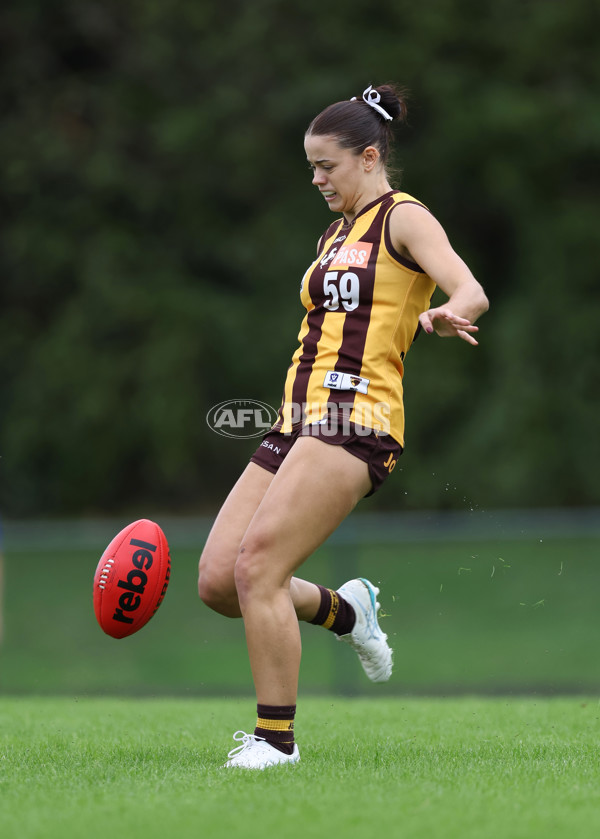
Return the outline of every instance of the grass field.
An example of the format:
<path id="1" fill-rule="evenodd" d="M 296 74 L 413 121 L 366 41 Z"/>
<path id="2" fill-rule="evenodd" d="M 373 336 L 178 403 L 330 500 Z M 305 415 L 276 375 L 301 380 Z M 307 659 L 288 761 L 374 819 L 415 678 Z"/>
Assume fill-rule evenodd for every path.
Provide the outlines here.
<path id="1" fill-rule="evenodd" d="M 320 628 L 303 625 L 303 657 L 297 731 L 302 760 L 298 766 L 247 774 L 221 770 L 236 729 L 252 730 L 256 716 L 241 622 L 223 619 L 199 604 L 196 593 L 197 549 L 174 547 L 171 585 L 160 611 L 141 633 L 119 642 L 109 638 L 97 627 L 92 608 L 92 578 L 102 548 L 76 550 L 68 543 L 6 552 L 4 642 L 0 652 L 0 833 L 1 839 L 185 839 L 198 836 L 300 839 L 388 837 L 407 839 L 591 839 L 600 834 L 600 703 L 599 538 L 590 536 L 545 539 L 530 531 L 521 538 L 386 542 L 359 534 L 353 540 L 324 545 L 305 566 L 306 577 L 334 587 L 360 572 L 382 586 L 383 625 L 395 650 L 395 670 L 389 684 L 374 686 L 366 680 L 351 650 Z"/>
<path id="2" fill-rule="evenodd" d="M 49 698 L 0 698 L 0 836 L 6 839 L 104 839 L 108 836 L 141 839 L 220 837 L 304 839 L 335 835 L 351 839 L 379 836 L 413 839 L 501 839 L 592 839 L 600 834 L 599 704 L 597 698 L 509 699 L 381 699 L 305 698 L 300 702 L 297 727 L 302 759 L 299 765 L 249 773 L 221 769 L 234 729 L 254 725 L 251 699 L 75 699 Z"/>

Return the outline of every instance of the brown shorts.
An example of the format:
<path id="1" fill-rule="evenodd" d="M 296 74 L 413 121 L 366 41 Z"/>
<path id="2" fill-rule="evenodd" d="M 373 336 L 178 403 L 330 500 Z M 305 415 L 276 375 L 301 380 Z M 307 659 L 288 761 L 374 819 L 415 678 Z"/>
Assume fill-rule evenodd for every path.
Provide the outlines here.
<path id="1" fill-rule="evenodd" d="M 361 433 L 345 433 L 340 430 L 332 433 L 331 429 L 318 424 L 300 426 L 288 433 L 282 433 L 278 431 L 271 431 L 266 434 L 250 461 L 273 473 L 277 472 L 281 464 L 299 436 L 314 436 L 332 445 L 340 445 L 350 453 L 367 464 L 372 484 L 372 488 L 367 496 L 374 494 L 393 470 L 402 451 L 401 445 L 389 435 L 379 434 L 371 429 L 365 434 L 366 429 L 360 428 Z"/>

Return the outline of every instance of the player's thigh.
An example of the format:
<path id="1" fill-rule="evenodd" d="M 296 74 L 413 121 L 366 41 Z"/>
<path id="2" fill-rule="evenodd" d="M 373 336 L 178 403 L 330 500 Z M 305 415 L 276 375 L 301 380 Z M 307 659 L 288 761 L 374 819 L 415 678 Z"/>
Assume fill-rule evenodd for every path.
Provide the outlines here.
<path id="1" fill-rule="evenodd" d="M 213 524 L 199 561 L 199 592 L 203 600 L 208 600 L 212 597 L 235 595 L 234 568 L 243 537 L 275 475 L 251 462 L 246 468 L 224 502 Z"/>
<path id="2" fill-rule="evenodd" d="M 290 451 L 268 488 L 261 503 L 249 524 L 243 539 L 239 558 L 236 565 L 236 583 L 240 593 L 240 587 L 261 579 L 277 585 L 287 584 L 294 572 L 331 534 L 372 487 L 367 464 L 338 445 L 331 445 L 313 437 L 300 437 Z"/>

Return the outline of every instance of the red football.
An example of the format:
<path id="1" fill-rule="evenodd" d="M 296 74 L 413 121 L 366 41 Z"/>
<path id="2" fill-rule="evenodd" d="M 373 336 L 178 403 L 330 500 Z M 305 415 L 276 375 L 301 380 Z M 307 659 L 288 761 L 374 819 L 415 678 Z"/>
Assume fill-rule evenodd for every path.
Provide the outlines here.
<path id="1" fill-rule="evenodd" d="M 162 529 L 153 521 L 142 519 L 130 524 L 118 533 L 105 550 L 95 571 L 93 599 L 96 618 L 105 633 L 115 638 L 123 638 L 140 630 L 153 616 L 162 602 L 168 586 L 170 575 L 170 557 L 168 544 Z"/>

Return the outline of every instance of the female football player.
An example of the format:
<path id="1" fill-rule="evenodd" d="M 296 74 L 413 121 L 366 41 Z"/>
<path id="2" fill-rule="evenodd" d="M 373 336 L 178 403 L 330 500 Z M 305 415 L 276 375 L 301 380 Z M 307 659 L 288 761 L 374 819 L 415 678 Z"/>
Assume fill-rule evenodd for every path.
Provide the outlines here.
<path id="1" fill-rule="evenodd" d="M 223 505 L 208 538 L 199 564 L 199 594 L 204 603 L 225 616 L 243 618 L 257 701 L 257 723 L 252 735 L 239 730 L 233 737 L 240 744 L 230 752 L 226 766 L 253 769 L 298 761 L 299 752 L 293 736 L 301 647 L 299 620 L 323 626 L 354 647 L 369 679 L 378 682 L 390 679 L 393 655 L 378 624 L 378 589 L 363 577 L 349 581 L 335 591 L 295 576 L 301 564 L 325 541 L 363 497 L 376 491 L 394 468 L 405 438 L 402 380 L 405 356 L 419 329 L 477 345 L 475 320 L 489 308 L 485 292 L 450 244 L 442 226 L 419 200 L 391 188 L 386 170 L 392 139 L 391 124 L 405 120 L 406 108 L 402 94 L 390 85 L 366 89 L 362 96 L 330 105 L 313 120 L 305 134 L 305 148 L 314 186 L 337 218 L 319 239 L 316 256 L 302 280 L 301 299 L 306 311 L 299 335 L 299 344 L 288 371 L 279 418 L 262 442 Z M 444 305 L 430 309 L 430 299 L 436 285 L 449 297 Z"/>

